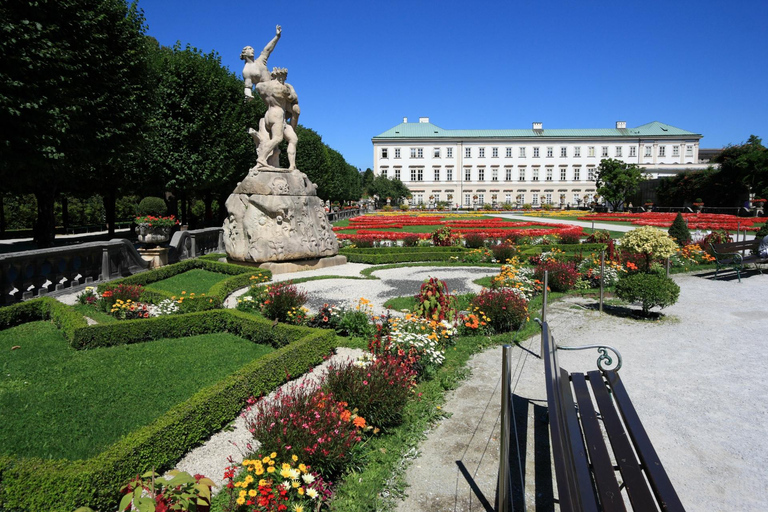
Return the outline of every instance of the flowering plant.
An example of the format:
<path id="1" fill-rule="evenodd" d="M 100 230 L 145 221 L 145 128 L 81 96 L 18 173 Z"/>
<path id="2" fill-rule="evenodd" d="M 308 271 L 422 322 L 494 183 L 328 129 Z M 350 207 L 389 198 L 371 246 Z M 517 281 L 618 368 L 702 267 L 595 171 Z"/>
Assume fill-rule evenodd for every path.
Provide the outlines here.
<path id="1" fill-rule="evenodd" d="M 318 389 L 316 384 L 303 382 L 288 389 L 279 388 L 274 394 L 257 401 L 245 411 L 246 424 L 253 437 L 260 442 L 263 449 L 273 451 L 276 455 L 271 459 L 289 460 L 295 454 L 312 467 L 318 467 L 321 474 L 328 479 L 341 474 L 354 459 L 357 446 L 362 441 L 361 433 L 366 429 L 370 430 L 365 419 L 347 408 L 347 403 L 336 400 L 332 393 Z"/>
<path id="2" fill-rule="evenodd" d="M 95 289 L 91 286 L 87 286 L 82 293 L 77 296 L 77 300 L 79 304 L 85 304 L 92 305 L 96 304 L 99 299 L 99 296 Z"/>
<path id="3" fill-rule="evenodd" d="M 595 288 L 599 287 L 600 277 L 601 277 L 599 257 L 593 253 L 589 257 L 584 259 L 579 265 L 578 270 L 581 274 L 583 279 L 589 282 L 590 287 Z M 606 260 L 604 263 L 604 285 L 609 286 L 615 285 L 621 273 L 626 271 L 620 262 L 613 260 Z M 628 269 L 637 268 L 632 262 L 627 262 Z"/>
<path id="4" fill-rule="evenodd" d="M 227 467 L 224 474 L 227 492 L 230 498 L 228 505 L 224 508 L 229 512 L 265 512 L 280 511 L 299 512 L 316 510 L 331 497 L 330 485 L 318 474 L 310 471 L 308 466 L 300 462 L 296 455 L 291 456 L 288 462 L 279 462 L 276 452 L 269 455 L 245 459 L 240 465 L 234 464 Z M 236 477 L 245 474 L 244 478 Z"/>
<path id="5" fill-rule="evenodd" d="M 414 311 L 415 314 L 421 317 L 437 321 L 445 320 L 452 322 L 457 312 L 457 299 L 449 291 L 445 282 L 435 277 L 430 277 L 421 284 L 420 292 L 414 297 L 417 301 Z"/>
<path id="6" fill-rule="evenodd" d="M 519 328 L 526 320 L 528 316 L 528 300 L 521 294 L 510 288 L 501 288 L 496 290 L 484 289 L 472 300 L 472 305 L 483 317 L 493 332 L 498 333 L 508 332 Z"/>
<path id="7" fill-rule="evenodd" d="M 176 470 L 169 471 L 170 479 L 164 478 L 153 471 L 148 472 L 129 481 L 121 490 L 124 495 L 120 502 L 119 510 L 137 510 L 141 512 L 162 512 L 174 510 L 183 510 L 194 511 L 199 506 L 210 507 L 211 497 L 211 487 L 216 486 L 210 479 L 198 474 L 193 476 L 187 473 Z"/>
<path id="8" fill-rule="evenodd" d="M 134 219 L 136 224 L 146 224 L 152 227 L 171 227 L 179 224 L 179 222 L 174 215 L 168 216 L 166 217 L 162 216 L 146 215 L 138 216 Z"/>
<path id="9" fill-rule="evenodd" d="M 540 280 L 534 278 L 534 272 L 532 268 L 522 267 L 519 260 L 515 257 L 509 261 L 508 265 L 502 265 L 501 269 L 499 274 L 491 279 L 491 289 L 508 288 L 515 289 L 517 293 L 529 300 L 542 291 L 542 284 Z"/>
<path id="10" fill-rule="evenodd" d="M 149 318 L 150 314 L 147 304 L 135 302 L 129 299 L 125 301 L 118 299 L 112 306 L 109 313 L 117 319 L 126 320 L 141 318 Z"/>

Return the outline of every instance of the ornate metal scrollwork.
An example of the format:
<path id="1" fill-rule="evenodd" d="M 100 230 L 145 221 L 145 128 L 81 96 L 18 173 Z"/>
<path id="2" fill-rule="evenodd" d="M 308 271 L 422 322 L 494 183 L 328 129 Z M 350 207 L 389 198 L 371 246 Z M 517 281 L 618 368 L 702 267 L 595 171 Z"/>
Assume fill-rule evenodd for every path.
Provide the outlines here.
<path id="1" fill-rule="evenodd" d="M 618 371 L 622 365 L 622 357 L 618 350 L 612 347 L 603 345 L 589 345 L 587 346 L 577 346 L 573 347 L 563 346 L 557 346 L 557 349 L 562 350 L 574 350 L 597 349 L 600 354 L 596 362 L 598 368 L 603 371 L 613 370 L 614 371 Z M 607 352 L 610 350 L 615 354 L 616 362 L 616 366 L 613 368 L 608 368 L 613 364 L 614 360 L 612 356 Z"/>

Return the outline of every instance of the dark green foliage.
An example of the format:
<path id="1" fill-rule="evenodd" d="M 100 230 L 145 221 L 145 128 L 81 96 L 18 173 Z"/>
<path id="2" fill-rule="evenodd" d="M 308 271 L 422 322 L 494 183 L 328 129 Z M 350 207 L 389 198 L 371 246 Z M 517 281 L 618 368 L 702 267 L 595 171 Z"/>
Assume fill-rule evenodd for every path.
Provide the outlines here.
<path id="1" fill-rule="evenodd" d="M 467 233 L 464 235 L 465 247 L 469 249 L 484 247 L 485 245 L 485 236 L 481 233 Z"/>
<path id="2" fill-rule="evenodd" d="M 501 242 L 502 243 L 491 246 L 491 250 L 497 262 L 505 264 L 514 257 L 517 252 L 517 247 L 515 244 L 508 241 Z"/>
<path id="3" fill-rule="evenodd" d="M 668 233 L 675 241 L 679 246 L 683 247 L 691 242 L 691 234 L 681 213 L 678 213 L 668 231 Z"/>
<path id="4" fill-rule="evenodd" d="M 457 298 L 451 294 L 445 282 L 435 277 L 430 277 L 421 284 L 420 291 L 415 297 L 417 302 L 414 311 L 415 315 L 429 320 L 440 321 L 445 320 L 452 322 L 457 313 Z"/>
<path id="5" fill-rule="evenodd" d="M 762 238 L 766 236 L 768 236 L 768 221 L 766 221 L 758 230 L 755 234 L 756 239 L 757 238 Z"/>
<path id="6" fill-rule="evenodd" d="M 378 247 L 380 248 L 356 249 L 343 248 L 339 250 L 339 254 L 346 256 L 349 262 L 375 264 L 398 263 L 405 262 L 428 261 L 456 261 L 456 258 L 467 250 L 463 247 Z"/>
<path id="7" fill-rule="evenodd" d="M 672 279 L 658 273 L 633 273 L 621 275 L 616 285 L 615 292 L 620 299 L 633 303 L 638 302 L 642 304 L 642 316 L 648 316 L 650 309 L 657 306 L 662 308 L 676 304 L 681 289 Z"/>
<path id="8" fill-rule="evenodd" d="M 223 380 L 197 393 L 189 399 L 173 408 L 153 423 L 129 434 L 97 456 L 83 461 L 45 460 L 30 458 L 0 457 L 0 509 L 68 511 L 87 505 L 98 510 L 110 510 L 119 499 L 119 487 L 130 478 L 153 468 L 160 471 L 170 468 L 193 446 L 201 442 L 233 420 L 240 411 L 247 398 L 271 392 L 291 375 L 299 375 L 320 361 L 335 345 L 335 334 L 331 331 L 279 325 L 273 330 L 270 322 L 234 311 L 213 311 L 186 316 L 191 319 L 186 327 L 169 316 L 170 323 L 153 323 L 152 319 L 142 321 L 155 328 L 151 331 L 132 320 L 115 325 L 124 327 L 111 331 L 100 330 L 96 336 L 79 336 L 80 341 L 88 340 L 97 345 L 112 345 L 120 343 L 109 336 L 126 339 L 157 339 L 170 332 L 172 337 L 187 336 L 210 329 L 219 332 L 225 330 L 247 339 L 263 341 L 274 346 L 286 345 L 271 354 L 253 361 Z M 33 314 L 37 304 L 54 303 L 54 299 L 45 298 L 0 310 L 6 325 L 18 324 L 20 316 Z M 59 321 L 66 327 L 68 323 L 63 313 L 57 312 Z M 79 333 L 102 326 L 84 327 L 74 329 Z"/>
<path id="9" fill-rule="evenodd" d="M 613 209 L 620 209 L 629 196 L 635 193 L 639 187 L 640 182 L 644 179 L 643 174 L 643 170 L 635 164 L 628 164 L 620 160 L 612 159 L 603 159 L 600 163 L 595 184 L 597 191 Z"/>
<path id="10" fill-rule="evenodd" d="M 716 160 L 720 165 L 719 175 L 723 176 L 723 181 L 729 180 L 731 187 L 744 194 L 750 192 L 754 193 L 756 198 L 768 198 L 768 149 L 763 144 L 761 138 L 751 134 L 747 142 L 737 145 L 729 145 L 717 156 Z"/>
<path id="11" fill-rule="evenodd" d="M 0 128 L 3 132 L 0 148 L 0 179 L 19 193 L 33 193 L 37 199 L 36 242 L 42 246 L 52 245 L 55 226 L 54 203 L 59 193 L 71 191 L 80 183 L 87 183 L 90 190 L 108 181 L 112 189 L 131 180 L 130 164 L 142 141 L 147 110 L 150 74 L 145 43 L 143 14 L 134 6 L 128 6 L 124 0 L 43 0 L 36 2 L 8 0 L 0 8 L 4 37 L 0 38 L 0 54 L 4 58 L 0 73 Z"/>
<path id="12" fill-rule="evenodd" d="M 485 289 L 471 300 L 471 310 L 481 312 L 489 319 L 489 325 L 493 332 L 497 334 L 516 330 L 525 322 L 528 315 L 528 301 L 520 294 L 509 288 L 502 288 L 497 290 Z"/>
<path id="13" fill-rule="evenodd" d="M 145 216 L 149 215 L 156 216 L 163 216 L 167 215 L 167 207 L 165 201 L 159 197 L 153 197 L 146 197 L 141 200 L 137 208 L 136 215 L 139 216 Z"/>
<path id="14" fill-rule="evenodd" d="M 404 198 L 410 196 L 410 190 L 398 179 L 390 179 L 384 175 L 380 175 L 375 177 L 368 189 L 370 196 L 377 195 L 379 198 L 376 206 L 380 207 L 387 204 L 387 197 L 391 198 L 391 204 L 396 205 Z"/>

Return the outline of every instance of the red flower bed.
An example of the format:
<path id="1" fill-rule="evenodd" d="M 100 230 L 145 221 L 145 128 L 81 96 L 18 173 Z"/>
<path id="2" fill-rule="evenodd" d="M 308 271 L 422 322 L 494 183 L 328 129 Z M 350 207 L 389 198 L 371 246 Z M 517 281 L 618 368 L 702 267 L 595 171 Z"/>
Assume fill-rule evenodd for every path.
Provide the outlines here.
<path id="1" fill-rule="evenodd" d="M 766 218 L 756 217 L 738 217 L 734 215 L 718 214 L 706 214 L 682 213 L 683 218 L 687 221 L 689 229 L 719 230 L 717 229 L 734 230 L 740 229 L 750 231 L 755 231 L 759 228 L 754 225 L 766 222 Z M 619 221 L 630 222 L 635 225 L 669 228 L 678 213 L 644 212 L 646 213 L 608 213 L 579 217 L 579 220 L 592 221 Z"/>

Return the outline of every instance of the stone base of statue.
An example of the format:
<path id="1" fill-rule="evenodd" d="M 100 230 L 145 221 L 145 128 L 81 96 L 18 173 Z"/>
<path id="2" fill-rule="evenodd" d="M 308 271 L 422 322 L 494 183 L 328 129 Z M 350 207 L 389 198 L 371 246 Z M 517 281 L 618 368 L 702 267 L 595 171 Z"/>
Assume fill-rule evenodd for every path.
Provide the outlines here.
<path id="1" fill-rule="evenodd" d="M 254 267 L 269 270 L 273 275 L 290 273 L 310 270 L 314 270 L 346 264 L 347 260 L 346 256 L 340 255 L 326 257 L 278 262 L 264 262 L 260 263 L 242 262 L 223 257 L 219 261 L 227 263 L 232 263 Z"/>
<path id="2" fill-rule="evenodd" d="M 165 247 L 155 247 L 153 248 L 141 248 L 137 249 L 142 258 L 150 263 L 149 268 L 152 269 L 158 268 L 168 264 L 169 249 Z"/>
<path id="3" fill-rule="evenodd" d="M 297 170 L 254 167 L 228 198 L 226 202 L 228 216 L 223 225 L 224 243 L 229 260 L 254 263 L 317 259 L 336 255 L 338 251 L 338 242 L 329 222 L 321 200 L 316 195 L 316 187 L 305 174 Z"/>

